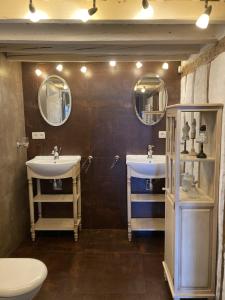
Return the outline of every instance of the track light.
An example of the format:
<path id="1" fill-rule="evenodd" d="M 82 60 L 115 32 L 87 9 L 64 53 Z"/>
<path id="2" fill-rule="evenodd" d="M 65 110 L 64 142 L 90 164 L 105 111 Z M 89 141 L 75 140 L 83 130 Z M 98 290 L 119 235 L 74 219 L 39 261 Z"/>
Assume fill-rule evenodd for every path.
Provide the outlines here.
<path id="1" fill-rule="evenodd" d="M 98 8 L 96 6 L 96 0 L 93 0 L 93 7 L 88 10 L 88 14 L 91 16 L 95 14 L 97 12 Z"/>
<path id="2" fill-rule="evenodd" d="M 196 26 L 202 29 L 206 29 L 208 27 L 209 21 L 209 17 L 212 11 L 212 5 L 208 6 L 208 0 L 205 0 L 205 9 L 204 13 L 200 15 L 196 22 Z"/>
<path id="3" fill-rule="evenodd" d="M 84 75 L 87 71 L 87 67 L 86 66 L 82 66 L 80 70 Z"/>
<path id="4" fill-rule="evenodd" d="M 35 73 L 39 78 L 42 74 L 42 71 L 41 70 L 37 68 L 35 71 Z"/>
<path id="5" fill-rule="evenodd" d="M 109 62 L 109 65 L 112 67 L 116 67 L 117 62 L 114 60 L 113 60 Z"/>
<path id="6" fill-rule="evenodd" d="M 169 69 L 169 64 L 166 62 L 164 62 L 162 66 L 162 69 L 167 70 Z"/>
<path id="7" fill-rule="evenodd" d="M 136 64 L 136 68 L 140 69 L 140 67 L 141 69 L 143 65 L 139 60 Z"/>
<path id="8" fill-rule="evenodd" d="M 30 0 L 29 3 L 29 13 L 30 11 L 29 17 L 32 22 L 36 22 L 40 21 L 40 17 L 33 4 L 32 0 Z"/>
<path id="9" fill-rule="evenodd" d="M 148 0 L 142 0 L 142 5 L 144 9 L 147 9 L 149 7 L 149 3 Z"/>

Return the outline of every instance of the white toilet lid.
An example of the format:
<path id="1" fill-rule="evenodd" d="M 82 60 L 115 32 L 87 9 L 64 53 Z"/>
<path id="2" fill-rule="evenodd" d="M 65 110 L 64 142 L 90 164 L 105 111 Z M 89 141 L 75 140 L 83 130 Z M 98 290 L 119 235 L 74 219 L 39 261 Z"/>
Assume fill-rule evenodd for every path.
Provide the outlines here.
<path id="1" fill-rule="evenodd" d="M 29 292 L 41 285 L 47 276 L 47 268 L 44 263 L 40 261 L 35 259 L 25 258 L 0 258 L 0 297 L 9 297 L 18 296 Z"/>

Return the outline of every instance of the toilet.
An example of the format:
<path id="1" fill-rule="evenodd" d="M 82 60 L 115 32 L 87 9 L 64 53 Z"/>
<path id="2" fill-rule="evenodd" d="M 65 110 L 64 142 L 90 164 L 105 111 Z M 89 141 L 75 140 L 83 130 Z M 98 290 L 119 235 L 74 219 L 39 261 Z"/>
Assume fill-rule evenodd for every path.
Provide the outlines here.
<path id="1" fill-rule="evenodd" d="M 25 258 L 0 258 L 0 300 L 29 300 L 33 299 L 40 289 L 43 283 L 47 276 L 47 268 L 44 263 L 40 261 L 35 259 Z"/>

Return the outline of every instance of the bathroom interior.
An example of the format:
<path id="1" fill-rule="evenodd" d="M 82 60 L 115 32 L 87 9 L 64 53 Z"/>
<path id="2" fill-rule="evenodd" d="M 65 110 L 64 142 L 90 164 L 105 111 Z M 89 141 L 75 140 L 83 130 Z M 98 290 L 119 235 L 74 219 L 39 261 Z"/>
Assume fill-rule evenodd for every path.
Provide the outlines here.
<path id="1" fill-rule="evenodd" d="M 225 248 L 224 214 L 225 186 L 225 111 L 225 4 L 223 0 L 26 0 L 1 2 L 0 15 L 0 134 L 1 155 L 0 164 L 0 300 L 58 300 L 133 300 L 210 299 L 225 300 L 224 252 Z"/>

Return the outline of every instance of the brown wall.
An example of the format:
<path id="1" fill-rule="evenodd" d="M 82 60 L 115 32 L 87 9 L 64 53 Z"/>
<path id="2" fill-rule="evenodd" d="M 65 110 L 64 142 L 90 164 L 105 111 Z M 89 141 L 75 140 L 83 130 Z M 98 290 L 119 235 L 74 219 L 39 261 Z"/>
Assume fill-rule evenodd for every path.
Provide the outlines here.
<path id="1" fill-rule="evenodd" d="M 17 150 L 16 143 L 21 137 L 25 136 L 25 129 L 23 105 L 22 80 L 21 66 L 20 63 L 8 62 L 4 56 L 0 53 L 0 147 L 1 151 L 0 168 L 0 257 L 6 256 L 16 248 L 24 238 L 28 232 L 29 215 L 27 194 L 26 173 L 25 163 L 26 159 L 26 150 L 24 149 Z"/>
<path id="2" fill-rule="evenodd" d="M 32 157 L 39 154 L 50 154 L 54 145 L 62 146 L 63 154 L 80 154 L 83 158 L 93 154 L 94 161 L 87 175 L 82 175 L 83 226 L 89 228 L 124 228 L 126 224 L 126 169 L 125 158 L 126 154 L 146 154 L 147 144 L 155 144 L 155 154 L 163 154 L 165 150 L 165 141 L 158 139 L 158 130 L 165 130 L 165 117 L 157 126 L 149 127 L 141 124 L 135 115 L 132 104 L 132 90 L 137 80 L 146 73 L 159 73 L 161 69 L 161 63 L 157 62 L 145 63 L 141 70 L 137 70 L 134 63 L 121 63 L 113 70 L 105 63 L 90 63 L 86 64 L 90 72 L 86 78 L 80 71 L 81 64 L 75 63 L 65 63 L 63 72 L 59 74 L 55 69 L 55 64 L 50 63 L 38 65 L 40 69 L 49 75 L 57 74 L 61 76 L 67 81 L 72 93 L 73 103 L 72 112 L 68 121 L 62 127 L 50 127 L 42 118 L 38 109 L 38 89 L 43 79 L 36 77 L 34 71 L 37 65 L 30 63 L 23 63 L 23 79 L 25 110 L 26 129 L 27 135 L 31 138 L 31 131 L 46 131 L 46 140 L 39 141 L 31 140 L 28 156 Z M 170 63 L 170 69 L 162 74 L 167 86 L 169 98 L 169 104 L 179 103 L 179 94 L 180 76 L 177 72 L 179 63 Z M 109 169 L 115 154 L 121 155 L 121 161 L 113 170 Z M 60 210 L 55 207 L 48 210 L 51 215 Z M 66 209 L 62 210 L 66 215 Z"/>

